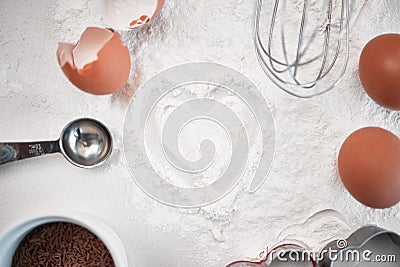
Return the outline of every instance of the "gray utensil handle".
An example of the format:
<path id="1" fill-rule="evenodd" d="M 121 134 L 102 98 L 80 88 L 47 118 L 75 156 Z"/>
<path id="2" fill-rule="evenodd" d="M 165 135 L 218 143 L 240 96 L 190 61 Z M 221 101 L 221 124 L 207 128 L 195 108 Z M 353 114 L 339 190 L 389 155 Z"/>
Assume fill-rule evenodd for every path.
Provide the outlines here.
<path id="1" fill-rule="evenodd" d="M 53 153 L 60 152 L 59 141 L 45 141 L 43 142 L 38 142 L 16 143 L 0 143 L 0 165 L 7 163 L 24 159 L 43 155 Z"/>

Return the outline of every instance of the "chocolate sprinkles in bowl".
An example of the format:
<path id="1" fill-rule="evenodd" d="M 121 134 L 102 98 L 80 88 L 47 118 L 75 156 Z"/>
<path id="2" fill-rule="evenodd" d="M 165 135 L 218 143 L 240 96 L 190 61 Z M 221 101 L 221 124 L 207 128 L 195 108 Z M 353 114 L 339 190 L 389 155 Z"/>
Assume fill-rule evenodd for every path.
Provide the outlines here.
<path id="1" fill-rule="evenodd" d="M 58 267 L 116 267 L 109 251 L 102 241 L 95 235 L 86 229 L 75 224 L 62 222 L 56 222 L 40 225 L 34 229 L 22 240 L 14 254 L 12 262 L 12 267 L 37 267 L 41 266 Z"/>

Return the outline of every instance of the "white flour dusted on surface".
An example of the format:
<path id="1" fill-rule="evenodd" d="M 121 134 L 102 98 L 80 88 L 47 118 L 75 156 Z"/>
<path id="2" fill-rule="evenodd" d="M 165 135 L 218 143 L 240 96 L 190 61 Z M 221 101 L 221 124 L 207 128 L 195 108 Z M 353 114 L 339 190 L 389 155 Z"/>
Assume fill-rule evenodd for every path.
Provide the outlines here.
<path id="1" fill-rule="evenodd" d="M 344 188 L 337 173 L 336 158 L 341 144 L 350 133 L 363 126 L 380 126 L 400 136 L 400 113 L 379 107 L 365 93 L 358 78 L 358 59 L 362 48 L 370 38 L 382 33 L 400 31 L 399 21 L 400 5 L 396 0 L 368 0 L 362 9 L 363 1 L 351 1 L 354 6 L 360 5 L 361 12 L 351 31 L 350 58 L 346 74 L 336 88 L 321 96 L 305 100 L 288 95 L 271 83 L 260 67 L 255 56 L 253 41 L 253 20 L 255 1 L 233 0 L 204 1 L 188 0 L 167 0 L 162 15 L 148 26 L 121 33 L 131 52 L 132 76 L 123 90 L 111 96 L 94 96 L 83 93 L 70 84 L 59 68 L 56 59 L 57 42 L 75 42 L 87 26 L 107 26 L 100 16 L 93 0 L 55 1 L 46 0 L 37 2 L 9 1 L 1 3 L 0 54 L 0 91 L 2 141 L 56 139 L 65 123 L 77 117 L 87 116 L 99 119 L 109 126 L 114 136 L 116 149 L 108 165 L 87 172 L 71 166 L 59 155 L 19 163 L 0 168 L 0 229 L 6 229 L 11 222 L 23 220 L 31 215 L 70 209 L 94 214 L 108 223 L 123 240 L 132 266 L 222 266 L 233 261 L 248 257 L 256 258 L 263 249 L 278 242 L 278 234 L 291 225 L 303 222 L 314 213 L 326 209 L 337 209 L 355 227 L 374 222 L 400 232 L 400 205 L 386 210 L 375 210 L 365 207 L 354 200 Z M 206 207 L 194 209 L 180 209 L 169 207 L 155 201 L 138 188 L 125 166 L 122 148 L 122 137 L 124 114 L 130 98 L 142 84 L 161 71 L 171 66 L 194 61 L 209 61 L 224 64 L 241 72 L 256 84 L 272 108 L 276 131 L 276 145 L 275 158 L 269 176 L 261 188 L 254 194 L 247 193 L 253 170 L 249 170 L 239 186 L 223 199 Z M 196 154 L 190 154 L 202 136 L 191 136 L 189 131 L 182 133 L 183 155 L 196 158 Z M 222 133 L 217 128 L 203 134 L 216 134 L 223 152 L 227 147 Z M 321 224 L 317 231 L 331 231 L 332 223 Z M 211 180 L 194 180 L 194 185 L 201 185 Z M 257 161 L 257 153 L 253 153 L 249 161 Z M 218 168 L 216 172 L 224 168 L 223 161 Z M 178 98 L 171 96 L 171 104 Z"/>

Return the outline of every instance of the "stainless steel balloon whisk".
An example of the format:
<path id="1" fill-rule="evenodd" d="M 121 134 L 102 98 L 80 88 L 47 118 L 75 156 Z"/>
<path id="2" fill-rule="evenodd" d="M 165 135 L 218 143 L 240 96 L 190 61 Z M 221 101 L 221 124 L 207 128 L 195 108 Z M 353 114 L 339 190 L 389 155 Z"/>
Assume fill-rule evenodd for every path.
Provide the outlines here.
<path id="1" fill-rule="evenodd" d="M 264 71 L 274 83 L 287 92 L 298 97 L 311 97 L 325 92 L 331 89 L 337 84 L 344 73 L 347 65 L 349 53 L 349 0 L 275 0 L 274 4 L 261 0 L 257 0 L 255 20 L 255 43 L 257 56 Z"/>

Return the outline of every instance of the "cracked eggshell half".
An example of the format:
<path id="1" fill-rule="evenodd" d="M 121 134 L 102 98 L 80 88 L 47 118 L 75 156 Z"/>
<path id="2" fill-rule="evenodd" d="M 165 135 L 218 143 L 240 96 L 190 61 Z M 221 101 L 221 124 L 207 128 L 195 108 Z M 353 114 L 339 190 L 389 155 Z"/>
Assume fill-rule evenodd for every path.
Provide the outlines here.
<path id="1" fill-rule="evenodd" d="M 67 77 L 75 86 L 84 91 L 96 95 L 104 95 L 113 93 L 123 87 L 129 77 L 131 64 L 129 50 L 123 43 L 119 34 L 113 30 L 93 27 L 88 27 L 83 33 L 80 39 L 76 45 L 64 43 L 60 43 L 57 52 L 57 56 L 58 62 L 64 73 Z"/>
<path id="2" fill-rule="evenodd" d="M 130 30 L 141 26 L 155 19 L 160 13 L 164 5 L 165 0 L 121 0 L 117 1 L 113 0 L 99 0 L 98 3 L 100 11 L 104 20 L 108 23 L 110 27 L 120 30 Z"/>

